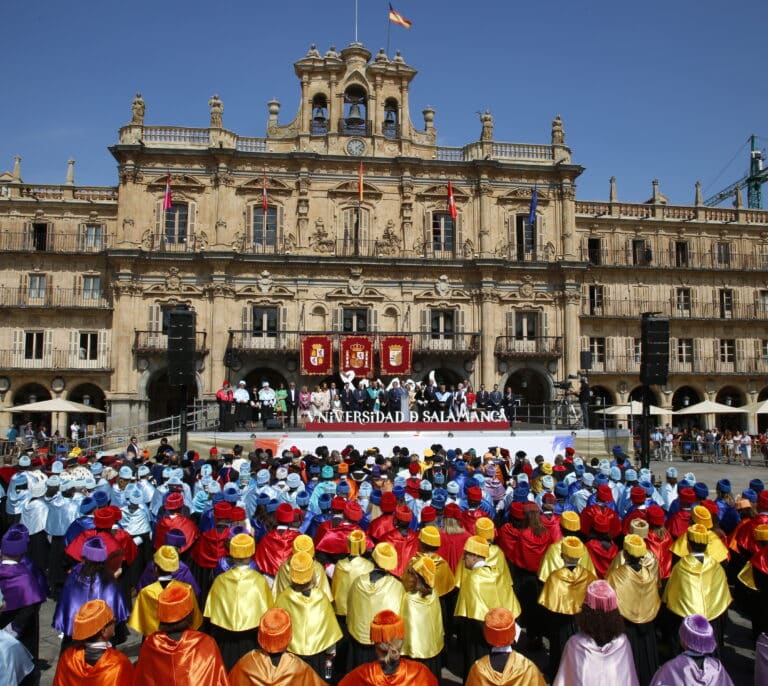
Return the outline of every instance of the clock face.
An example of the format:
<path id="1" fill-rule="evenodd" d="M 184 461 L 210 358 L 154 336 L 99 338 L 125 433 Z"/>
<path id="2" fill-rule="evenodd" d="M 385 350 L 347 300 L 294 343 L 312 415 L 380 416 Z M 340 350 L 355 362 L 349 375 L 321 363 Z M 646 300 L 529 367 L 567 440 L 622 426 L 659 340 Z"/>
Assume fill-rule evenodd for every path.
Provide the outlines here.
<path id="1" fill-rule="evenodd" d="M 360 156 L 364 154 L 366 148 L 366 144 L 362 139 L 354 138 L 349 140 L 346 147 L 348 154 L 355 156 Z"/>

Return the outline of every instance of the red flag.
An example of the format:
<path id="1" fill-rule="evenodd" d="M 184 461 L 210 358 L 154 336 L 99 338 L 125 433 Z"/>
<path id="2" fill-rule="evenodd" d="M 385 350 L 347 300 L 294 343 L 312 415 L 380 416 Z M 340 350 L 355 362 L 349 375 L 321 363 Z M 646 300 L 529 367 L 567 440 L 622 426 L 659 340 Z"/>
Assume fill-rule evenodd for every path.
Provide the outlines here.
<path id="1" fill-rule="evenodd" d="M 389 21 L 397 24 L 407 29 L 410 29 L 412 25 L 412 22 L 396 11 L 394 9 L 390 3 L 389 5 Z"/>
<path id="2" fill-rule="evenodd" d="M 267 186 L 266 176 L 264 173 L 263 177 L 262 190 L 262 206 L 263 214 L 266 215 L 268 209 Z"/>
<path id="3" fill-rule="evenodd" d="M 362 159 L 359 163 L 359 167 L 358 190 L 358 199 L 361 204 L 363 200 L 363 177 L 364 179 L 363 170 L 363 164 Z"/>
<path id="4" fill-rule="evenodd" d="M 172 202 L 171 185 L 170 187 L 171 179 L 170 174 L 168 174 L 167 177 L 164 196 L 163 203 L 163 210 L 166 211 L 172 208 Z"/>
<path id="5" fill-rule="evenodd" d="M 452 186 L 452 183 L 449 179 L 448 184 L 448 209 L 449 213 L 453 220 L 455 220 L 457 216 L 457 211 L 455 199 Z"/>

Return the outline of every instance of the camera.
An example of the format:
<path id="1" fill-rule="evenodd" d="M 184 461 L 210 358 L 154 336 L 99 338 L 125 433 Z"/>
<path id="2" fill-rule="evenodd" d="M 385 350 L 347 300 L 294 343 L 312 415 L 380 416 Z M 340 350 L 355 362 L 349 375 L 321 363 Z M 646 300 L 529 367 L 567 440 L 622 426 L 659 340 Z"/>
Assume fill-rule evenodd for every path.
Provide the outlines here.
<path id="1" fill-rule="evenodd" d="M 569 381 L 564 381 L 562 382 L 554 382 L 554 387 L 563 390 L 569 390 L 571 385 Z"/>

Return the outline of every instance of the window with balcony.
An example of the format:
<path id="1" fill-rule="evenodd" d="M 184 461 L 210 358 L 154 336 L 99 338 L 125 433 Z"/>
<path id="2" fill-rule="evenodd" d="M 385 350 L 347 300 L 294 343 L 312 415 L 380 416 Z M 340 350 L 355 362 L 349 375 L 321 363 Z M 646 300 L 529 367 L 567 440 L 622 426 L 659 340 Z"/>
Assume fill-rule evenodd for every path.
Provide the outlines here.
<path id="1" fill-rule="evenodd" d="M 104 229 L 102 224 L 86 224 L 81 227 L 80 238 L 80 249 L 89 251 L 102 249 L 103 245 Z"/>
<path id="2" fill-rule="evenodd" d="M 368 308 L 344 308 L 342 312 L 342 331 L 345 333 L 365 333 L 369 332 L 369 321 L 370 317 Z"/>
<path id="3" fill-rule="evenodd" d="M 768 290 L 759 290 L 757 294 L 757 307 L 758 313 L 763 315 L 768 314 Z"/>
<path id="4" fill-rule="evenodd" d="M 30 232 L 29 237 L 32 250 L 37 251 L 47 251 L 49 248 L 49 240 L 50 228 L 47 223 L 33 223 L 30 228 Z"/>
<path id="5" fill-rule="evenodd" d="M 277 337 L 279 315 L 277 307 L 254 306 L 252 309 L 252 323 L 251 334 L 253 337 L 270 338 Z"/>
<path id="6" fill-rule="evenodd" d="M 677 288 L 675 294 L 676 303 L 675 304 L 678 316 L 683 316 L 688 317 L 691 313 L 691 305 L 692 297 L 690 288 L 685 287 L 683 288 Z"/>
<path id="7" fill-rule="evenodd" d="M 164 240 L 166 244 L 175 245 L 182 245 L 187 243 L 188 239 L 189 217 L 189 208 L 187 204 L 179 203 L 173 203 L 171 207 L 165 211 L 164 232 Z"/>
<path id="8" fill-rule="evenodd" d="M 519 261 L 530 261 L 535 258 L 537 240 L 536 231 L 536 224 L 531 224 L 529 214 L 517 215 L 515 219 L 515 244 L 517 259 Z"/>
<path id="9" fill-rule="evenodd" d="M 719 361 L 722 363 L 732 363 L 735 361 L 736 349 L 736 343 L 735 339 L 720 339 L 719 344 Z"/>
<path id="10" fill-rule="evenodd" d="M 587 248 L 588 252 L 588 262 L 594 265 L 602 265 L 602 255 L 601 238 L 588 238 L 588 244 Z"/>
<path id="11" fill-rule="evenodd" d="M 84 300 L 98 300 L 101 296 L 101 280 L 100 276 L 83 276 L 82 281 L 82 296 Z"/>
<path id="12" fill-rule="evenodd" d="M 677 340 L 676 353 L 676 358 L 678 363 L 683 364 L 689 364 L 693 362 L 693 339 L 689 338 L 681 338 Z"/>
<path id="13" fill-rule="evenodd" d="M 47 277 L 43 274 L 30 274 L 28 281 L 28 294 L 30 299 L 43 299 L 46 295 Z"/>
<path id="14" fill-rule="evenodd" d="M 606 360 L 606 339 L 603 337 L 589 337 L 589 349 L 592 355 L 593 364 L 604 364 Z"/>
<path id="15" fill-rule="evenodd" d="M 768 362 L 768 339 L 762 339 L 761 342 L 761 358 L 763 362 Z"/>
<path id="16" fill-rule="evenodd" d="M 44 331 L 27 331 L 24 335 L 24 358 L 27 360 L 42 360 L 44 356 Z"/>
<path id="17" fill-rule="evenodd" d="M 728 319 L 733 317 L 733 308 L 734 300 L 733 291 L 730 289 L 719 289 L 719 308 L 720 318 Z"/>
<path id="18" fill-rule="evenodd" d="M 718 242 L 715 244 L 714 255 L 715 263 L 718 265 L 725 266 L 729 265 L 731 260 L 731 254 L 730 243 L 724 242 Z"/>
<path id="19" fill-rule="evenodd" d="M 644 239 L 632 239 L 632 261 L 633 265 L 642 266 L 649 266 L 652 260 L 652 252 L 649 243 Z"/>
<path id="20" fill-rule="evenodd" d="M 674 250 L 675 266 L 678 267 L 684 268 L 689 266 L 689 245 L 687 241 L 675 241 L 674 246 Z"/>
<path id="21" fill-rule="evenodd" d="M 175 309 L 175 305 L 161 305 L 160 308 L 160 333 L 165 336 L 169 335 L 170 327 L 170 313 Z M 150 328 L 154 328 L 151 325 Z"/>
<path id="22" fill-rule="evenodd" d="M 588 290 L 589 304 L 589 314 L 594 315 L 599 315 L 603 313 L 604 299 L 604 287 L 601 285 L 590 285 Z"/>
<path id="23" fill-rule="evenodd" d="M 435 254 L 446 253 L 453 254 L 455 243 L 455 223 L 452 217 L 447 213 L 433 213 L 432 218 L 432 249 Z"/>
<path id="24" fill-rule="evenodd" d="M 268 206 L 265 213 L 262 207 L 254 207 L 253 211 L 252 228 L 252 240 L 254 246 L 263 247 L 274 247 L 276 244 L 278 217 L 278 212 L 276 206 Z"/>
<path id="25" fill-rule="evenodd" d="M 633 338 L 633 360 L 634 364 L 640 364 L 641 360 L 642 348 L 642 342 L 640 338 Z"/>
<path id="26" fill-rule="evenodd" d="M 431 338 L 435 340 L 440 339 L 453 339 L 455 332 L 455 326 L 456 314 L 455 310 L 430 310 L 430 330 Z"/>
<path id="27" fill-rule="evenodd" d="M 99 343 L 99 334 L 96 332 L 80 332 L 79 337 L 79 360 L 94 360 L 98 359 Z"/>
<path id="28" fill-rule="evenodd" d="M 342 212 L 344 249 L 346 255 L 354 255 L 365 254 L 363 248 L 367 240 L 369 227 L 370 213 L 365 207 L 351 207 L 345 208 Z"/>

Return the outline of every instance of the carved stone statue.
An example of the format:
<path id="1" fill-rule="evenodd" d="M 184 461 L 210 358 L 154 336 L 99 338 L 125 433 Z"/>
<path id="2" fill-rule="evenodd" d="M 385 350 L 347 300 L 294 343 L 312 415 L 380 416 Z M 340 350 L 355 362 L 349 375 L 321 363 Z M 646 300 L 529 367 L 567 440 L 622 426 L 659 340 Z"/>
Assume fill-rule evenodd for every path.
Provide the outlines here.
<path id="1" fill-rule="evenodd" d="M 143 126 L 144 122 L 145 106 L 145 102 L 142 97 L 141 93 L 137 93 L 132 103 L 132 112 L 131 125 L 136 125 Z"/>
<path id="2" fill-rule="evenodd" d="M 557 115 L 552 122 L 551 143 L 553 145 L 565 145 L 565 137 L 564 130 L 562 122 L 560 115 Z"/>
<path id="3" fill-rule="evenodd" d="M 489 110 L 487 110 L 483 113 L 479 115 L 482 123 L 481 141 L 493 141 L 493 132 L 494 120 Z"/>
<path id="4" fill-rule="evenodd" d="M 223 128 L 223 122 L 222 118 L 224 106 L 218 95 L 214 94 L 210 99 L 208 104 L 210 109 L 210 128 Z"/>

